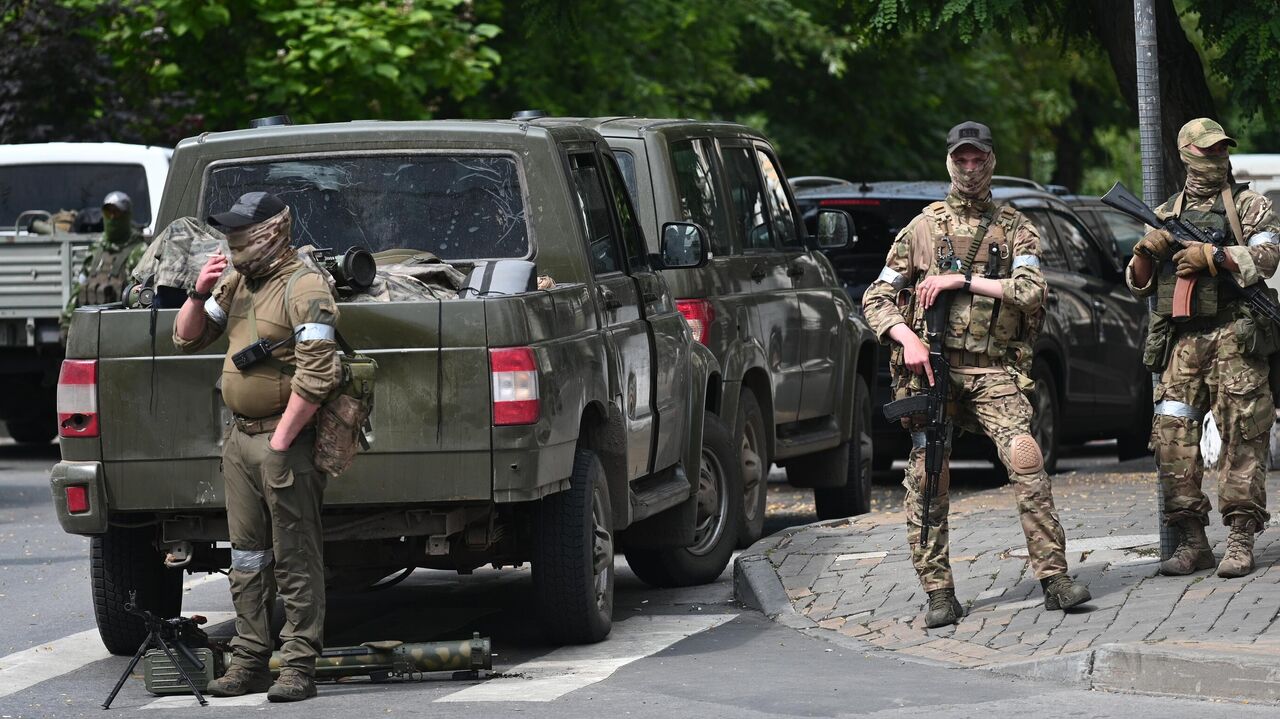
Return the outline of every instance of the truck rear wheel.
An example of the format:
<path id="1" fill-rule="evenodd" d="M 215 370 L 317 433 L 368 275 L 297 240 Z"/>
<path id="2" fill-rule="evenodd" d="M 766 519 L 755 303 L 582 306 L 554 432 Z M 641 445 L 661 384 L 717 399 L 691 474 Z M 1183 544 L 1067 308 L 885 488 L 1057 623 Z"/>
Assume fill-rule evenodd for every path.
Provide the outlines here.
<path id="1" fill-rule="evenodd" d="M 840 448 L 827 451 L 832 455 L 824 458 L 830 467 L 813 467 L 810 471 L 845 472 L 846 478 L 844 486 L 821 488 L 814 488 L 815 510 L 819 520 L 835 519 L 869 513 L 870 509 L 873 445 L 871 431 L 872 413 L 869 390 L 865 381 L 861 376 L 856 379 L 854 406 L 854 424 L 851 440 Z"/>
<path id="2" fill-rule="evenodd" d="M 536 610 L 548 638 L 557 643 L 578 644 L 599 642 L 609 634 L 611 627 L 615 573 L 611 507 L 605 473 L 597 455 L 589 449 L 578 448 L 569 489 L 542 498 L 538 510 L 532 565 Z"/>
<path id="3" fill-rule="evenodd" d="M 738 454 L 728 427 L 714 413 L 706 412 L 704 419 L 703 444 L 697 486 L 697 512 L 694 544 L 688 547 L 662 548 L 638 548 L 626 550 L 626 558 L 631 568 L 640 579 L 653 586 L 670 587 L 704 584 L 714 581 L 722 574 L 736 546 L 738 534 L 739 507 L 742 499 L 742 484 Z"/>
<path id="4" fill-rule="evenodd" d="M 161 555 L 153 544 L 155 527 L 127 528 L 110 526 L 105 534 L 93 537 L 91 541 L 91 572 L 95 618 L 103 642 L 110 653 L 117 655 L 132 655 L 146 637 L 147 631 L 141 620 L 124 610 L 131 590 L 135 592 L 138 607 L 152 612 L 162 618 L 176 617 L 180 612 L 182 599 L 182 571 L 164 567 Z"/>
<path id="5" fill-rule="evenodd" d="M 739 447 L 738 458 L 743 489 L 739 513 L 739 537 L 737 545 L 740 549 L 749 546 L 762 537 L 767 501 L 767 483 L 770 466 L 765 431 L 765 421 L 757 400 L 751 390 L 743 390 L 740 395 L 735 424 L 734 437 Z"/>

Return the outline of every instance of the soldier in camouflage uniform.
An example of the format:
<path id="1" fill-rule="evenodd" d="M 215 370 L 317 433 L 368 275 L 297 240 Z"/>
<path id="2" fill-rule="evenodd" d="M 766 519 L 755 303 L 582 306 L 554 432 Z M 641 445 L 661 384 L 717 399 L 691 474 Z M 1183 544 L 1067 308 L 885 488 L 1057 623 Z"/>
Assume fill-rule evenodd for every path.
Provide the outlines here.
<path id="1" fill-rule="evenodd" d="M 1211 233 L 1221 233 L 1224 247 L 1196 243 L 1180 248 L 1166 231 L 1152 228 L 1138 244 L 1126 274 L 1131 291 L 1139 297 L 1157 295 L 1144 360 L 1149 370 L 1162 373 L 1155 394 L 1152 440 L 1165 500 L 1166 521 L 1180 529 L 1181 541 L 1173 555 L 1159 566 L 1164 575 L 1184 575 L 1214 566 L 1215 560 L 1205 532 L 1211 503 L 1201 490 L 1204 469 L 1199 450 L 1203 417 L 1212 409 L 1224 442 L 1218 485 L 1219 511 L 1230 530 L 1225 555 L 1216 570 L 1220 577 L 1241 577 L 1253 571 L 1253 538 L 1268 522 L 1265 491 L 1269 430 L 1274 420 L 1274 403 L 1268 383 L 1270 355 L 1280 348 L 1280 334 L 1274 324 L 1245 306 L 1238 292 L 1220 278 L 1229 271 L 1243 287 L 1273 276 L 1280 258 L 1280 229 L 1268 198 L 1230 182 L 1228 147 L 1236 144 L 1216 121 L 1201 117 L 1184 125 L 1178 136 L 1179 151 L 1188 171 L 1184 189 L 1155 210 L 1160 218 L 1177 217 Z"/>
<path id="2" fill-rule="evenodd" d="M 951 420 L 965 430 L 984 432 L 993 442 L 1015 488 L 1031 566 L 1044 588 L 1046 609 L 1067 609 L 1091 599 L 1087 590 L 1070 579 L 1064 551 L 1065 538 L 1055 508 L 1042 454 L 1030 431 L 1031 406 L 1023 391 L 1030 389 L 1031 342 L 1047 289 L 1039 265 L 1039 240 L 1036 228 L 1015 209 L 994 205 L 989 188 L 996 158 L 988 127 L 969 121 L 953 127 L 948 136 L 947 167 L 953 184 L 945 201 L 930 204 L 900 232 L 888 254 L 885 268 L 863 296 L 866 317 L 882 341 L 893 340 L 894 397 L 908 396 L 934 381 L 923 336 L 925 312 L 943 291 L 955 291 L 944 336 L 945 353 L 951 367 L 954 407 Z M 955 595 L 949 559 L 947 472 L 930 507 L 931 531 L 926 544 L 920 541 L 921 486 L 924 480 L 924 431 L 915 431 L 904 483 L 907 491 L 905 507 L 914 566 L 929 597 L 925 621 L 930 628 L 956 623 L 964 612 Z M 988 263 L 998 263 L 999 279 L 984 277 Z"/>
<path id="3" fill-rule="evenodd" d="M 81 306 L 119 302 L 131 271 L 147 249 L 142 233 L 132 224 L 132 201 L 127 194 L 117 191 L 105 196 L 102 207 L 104 229 L 100 239 L 92 244 L 71 289 L 71 297 L 63 311 L 61 322 L 63 333 L 68 328 L 74 308 Z"/>

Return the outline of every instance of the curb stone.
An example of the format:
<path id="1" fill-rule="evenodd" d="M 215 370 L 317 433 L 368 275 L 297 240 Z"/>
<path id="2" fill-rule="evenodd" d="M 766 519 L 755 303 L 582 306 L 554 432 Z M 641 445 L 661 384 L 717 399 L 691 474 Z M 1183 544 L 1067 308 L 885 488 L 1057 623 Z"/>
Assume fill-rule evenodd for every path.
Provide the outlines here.
<path id="1" fill-rule="evenodd" d="M 816 623 L 796 612 L 774 567 L 768 557 L 768 553 L 789 536 L 785 533 L 762 539 L 740 554 L 734 563 L 734 595 L 744 606 L 759 611 L 767 617 L 792 629 L 803 630 L 816 628 Z"/>

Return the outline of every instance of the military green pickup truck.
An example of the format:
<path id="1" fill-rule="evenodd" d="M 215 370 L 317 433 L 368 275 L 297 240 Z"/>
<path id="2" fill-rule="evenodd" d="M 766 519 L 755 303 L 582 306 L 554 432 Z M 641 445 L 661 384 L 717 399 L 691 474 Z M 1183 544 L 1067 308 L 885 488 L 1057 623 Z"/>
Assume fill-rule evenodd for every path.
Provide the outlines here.
<path id="1" fill-rule="evenodd" d="M 785 467 L 791 485 L 813 489 L 818 518 L 827 519 L 866 513 L 870 508 L 873 391 L 876 374 L 878 342 L 820 249 L 844 248 L 856 242 L 850 217 L 841 210 L 823 210 L 815 236 L 808 236 L 775 150 L 761 133 L 736 123 L 615 117 L 580 120 L 579 124 L 602 134 L 618 159 L 646 229 L 652 234 L 667 221 L 693 222 L 706 230 L 714 258 L 703 267 L 666 269 L 662 272 L 699 341 L 716 354 L 721 383 L 710 387 L 708 408 L 732 427 L 744 485 L 740 521 L 743 546 L 761 537 L 765 517 L 766 479 L 773 462 Z"/>
<path id="2" fill-rule="evenodd" d="M 329 481 L 324 504 L 325 564 L 330 588 L 363 588 L 418 567 L 469 572 L 478 567 L 532 565 L 536 612 L 551 638 L 566 643 L 599 641 L 611 627 L 615 549 L 646 557 L 647 579 L 683 583 L 712 580 L 724 570 L 737 537 L 734 488 L 741 487 L 728 428 L 707 406 L 705 392 L 719 383 L 716 358 L 694 339 L 659 270 L 706 264 L 705 232 L 693 223 L 667 222 L 652 254 L 614 158 L 598 133 L 573 125 L 542 127 L 520 121 L 367 122 L 265 127 L 188 138 L 177 147 L 158 216 L 161 227 L 182 216 L 203 217 L 247 191 L 273 191 L 292 207 L 294 243 L 344 249 L 428 251 L 465 272 L 536 263 L 536 274 L 554 279 L 552 288 L 483 289 L 441 301 L 341 302 L 340 330 L 350 344 L 376 359 L 379 366 L 370 444 L 347 473 Z M 230 418 L 216 387 L 226 340 L 199 356 L 182 356 L 168 339 L 176 311 L 107 307 L 77 310 L 57 391 L 62 460 L 52 469 L 52 496 L 64 531 L 92 537 L 91 573 L 97 622 L 109 650 L 128 654 L 142 640 L 142 628 L 122 607 L 132 589 L 142 606 L 170 616 L 180 610 L 182 572 L 212 572 L 230 565 L 219 456 Z"/>

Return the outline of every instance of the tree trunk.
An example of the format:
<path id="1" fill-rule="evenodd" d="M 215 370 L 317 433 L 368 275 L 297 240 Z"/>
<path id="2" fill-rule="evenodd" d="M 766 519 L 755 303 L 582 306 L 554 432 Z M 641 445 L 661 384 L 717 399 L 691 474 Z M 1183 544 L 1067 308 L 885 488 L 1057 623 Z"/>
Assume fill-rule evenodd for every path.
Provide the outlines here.
<path id="1" fill-rule="evenodd" d="M 1170 195 L 1180 189 L 1185 177 L 1185 171 L 1177 151 L 1176 135 L 1184 123 L 1198 117 L 1216 118 L 1216 108 L 1207 83 L 1201 58 L 1183 30 L 1172 0 L 1155 0 L 1157 20 L 1159 68 L 1162 100 L 1161 115 L 1165 188 L 1164 195 Z M 1136 62 L 1133 9 L 1132 3 L 1113 0 L 1089 0 L 1092 7 L 1092 33 L 1107 52 L 1121 91 L 1132 112 L 1135 123 L 1137 115 Z"/>

